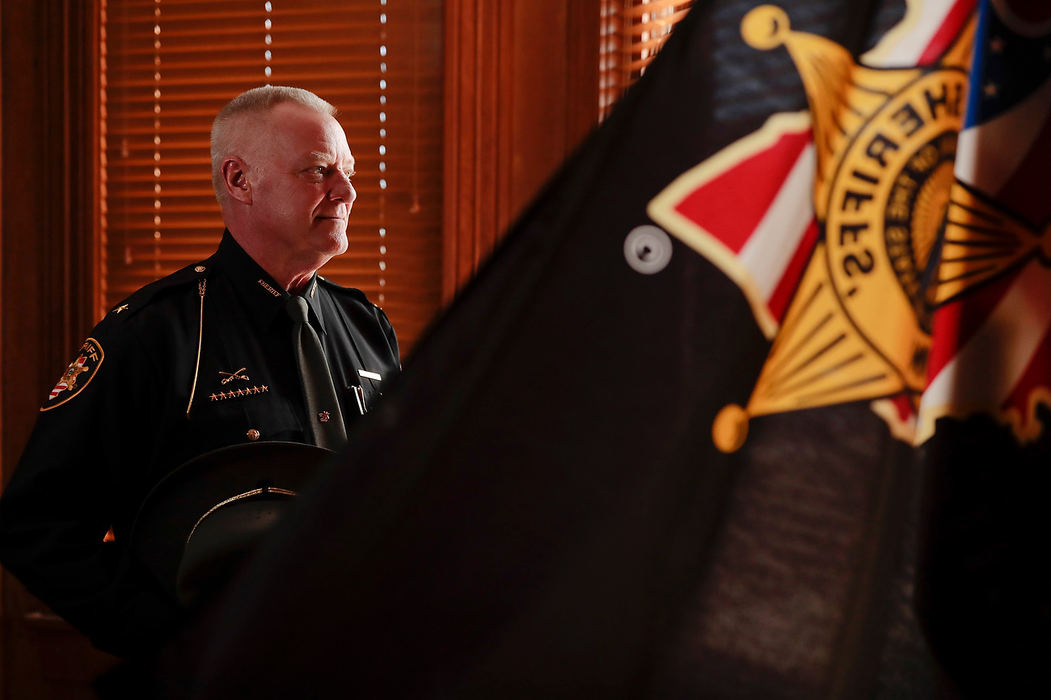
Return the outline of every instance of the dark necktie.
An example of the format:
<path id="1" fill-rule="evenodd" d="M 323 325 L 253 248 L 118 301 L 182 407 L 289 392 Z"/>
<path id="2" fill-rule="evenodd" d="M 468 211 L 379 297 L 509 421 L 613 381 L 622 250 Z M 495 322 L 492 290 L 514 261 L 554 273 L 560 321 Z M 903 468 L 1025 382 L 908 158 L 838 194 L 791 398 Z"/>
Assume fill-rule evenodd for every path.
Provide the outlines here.
<path id="1" fill-rule="evenodd" d="M 308 304 L 302 296 L 292 295 L 285 307 L 293 322 L 292 339 L 307 409 L 316 444 L 332 450 L 338 450 L 346 444 L 347 439 L 338 399 L 319 338 L 308 320 Z"/>

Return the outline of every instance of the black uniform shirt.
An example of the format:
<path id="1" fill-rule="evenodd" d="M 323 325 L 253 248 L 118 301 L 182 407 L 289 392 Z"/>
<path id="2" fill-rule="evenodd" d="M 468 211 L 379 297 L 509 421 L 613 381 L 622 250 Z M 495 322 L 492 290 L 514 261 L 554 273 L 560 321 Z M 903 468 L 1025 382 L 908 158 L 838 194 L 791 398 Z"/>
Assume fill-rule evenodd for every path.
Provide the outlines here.
<path id="1" fill-rule="evenodd" d="M 227 231 L 213 256 L 143 288 L 112 310 L 93 331 L 42 405 L 40 417 L 18 466 L 0 501 L 0 556 L 2 563 L 53 609 L 91 637 L 98 647 L 124 655 L 151 644 L 168 631 L 179 613 L 123 546 L 140 503 L 152 487 L 175 467 L 210 450 L 242 442 L 270 440 L 312 442 L 292 348 L 291 321 L 283 310 L 289 295 L 245 253 Z M 348 428 L 379 395 L 383 386 L 400 371 L 397 340 L 387 317 L 358 290 L 343 288 L 315 276 L 303 293 L 310 307 L 310 320 L 322 341 Z M 102 543 L 111 526 L 116 540 Z"/>

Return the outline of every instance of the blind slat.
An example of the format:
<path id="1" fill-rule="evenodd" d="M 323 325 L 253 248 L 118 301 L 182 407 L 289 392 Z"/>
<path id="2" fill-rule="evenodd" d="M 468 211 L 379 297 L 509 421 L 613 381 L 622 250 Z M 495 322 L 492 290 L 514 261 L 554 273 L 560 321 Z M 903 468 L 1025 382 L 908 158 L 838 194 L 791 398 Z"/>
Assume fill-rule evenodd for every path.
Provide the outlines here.
<path id="1" fill-rule="evenodd" d="M 690 4 L 690 0 L 648 0 L 647 2 L 635 3 L 627 10 L 626 14 L 630 17 L 634 18 L 646 15 L 658 15 L 669 10 L 686 7 Z"/>
<path id="2" fill-rule="evenodd" d="M 631 83 L 643 74 L 674 26 L 686 16 L 693 0 L 602 0 L 601 5 L 599 72 L 599 119 L 605 118 L 618 98 Z"/>

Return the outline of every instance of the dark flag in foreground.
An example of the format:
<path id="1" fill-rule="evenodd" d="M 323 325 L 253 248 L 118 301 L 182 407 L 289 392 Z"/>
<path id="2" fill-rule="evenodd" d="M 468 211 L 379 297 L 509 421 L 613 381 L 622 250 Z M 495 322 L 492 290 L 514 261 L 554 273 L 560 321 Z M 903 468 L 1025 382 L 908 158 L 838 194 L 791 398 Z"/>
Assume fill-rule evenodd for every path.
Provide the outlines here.
<path id="1" fill-rule="evenodd" d="M 727 0 L 698 0 L 646 74 L 547 188 L 421 346 L 398 385 L 325 469 L 283 530 L 162 662 L 158 678 L 169 696 L 206 697 L 929 697 L 939 682 L 911 614 L 912 525 L 920 480 L 912 447 L 932 343 L 932 300 L 927 294 L 939 249 L 967 96 L 975 3 L 790 0 L 773 5 Z M 929 619 L 936 639 L 965 625 L 938 627 L 945 616 L 967 615 L 952 602 Z M 930 580 L 935 600 L 959 570 L 950 566 Z"/>

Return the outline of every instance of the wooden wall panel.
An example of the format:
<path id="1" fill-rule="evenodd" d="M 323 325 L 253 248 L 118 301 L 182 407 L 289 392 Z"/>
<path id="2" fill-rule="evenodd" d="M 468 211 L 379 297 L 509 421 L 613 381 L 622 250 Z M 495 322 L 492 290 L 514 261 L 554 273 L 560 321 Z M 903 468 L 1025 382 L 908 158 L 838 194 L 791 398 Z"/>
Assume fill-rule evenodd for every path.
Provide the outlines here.
<path id="1" fill-rule="evenodd" d="M 3 630 L 6 626 L 4 613 L 5 607 L 3 602 L 5 595 L 4 575 L 0 571 L 0 699 L 10 696 L 6 691 L 8 684 L 8 676 L 6 672 L 7 646 Z M 4 208 L 3 195 L 3 172 L 0 166 L 0 271 L 2 271 L 5 258 L 3 248 L 4 239 L 2 221 Z M 3 37 L 4 24 L 2 11 L 0 11 L 0 105 L 4 102 L 4 86 L 2 66 L 2 58 L 6 44 Z M 3 443 L 3 432 L 5 423 L 2 410 L 0 410 L 0 481 L 2 481 L 6 471 L 2 447 Z M 4 110 L 0 107 L 0 163 L 3 163 L 3 114 Z M 0 330 L 3 330 L 5 317 L 3 305 L 4 295 L 0 287 Z M 0 368 L 3 368 L 5 355 L 2 342 L 0 342 Z"/>
<path id="2" fill-rule="evenodd" d="M 5 2 L 0 5 L 0 81 L 2 85 L 0 195 L 0 428 L 0 468 L 5 482 L 21 453 L 49 382 L 55 381 L 92 323 L 94 252 L 96 248 L 94 181 L 97 171 L 94 154 L 97 83 L 95 1 L 40 0 L 36 2 Z M 113 660 L 89 647 L 88 641 L 55 617 L 5 572 L 2 593 L 3 640 L 0 664 L 2 697 L 35 699 L 91 697 L 90 680 Z"/>
<path id="3" fill-rule="evenodd" d="M 446 0 L 446 141 L 443 293 L 447 302 L 478 266 L 510 224 L 579 141 L 597 123 L 599 0 L 505 0 L 497 3 L 486 0 Z"/>

